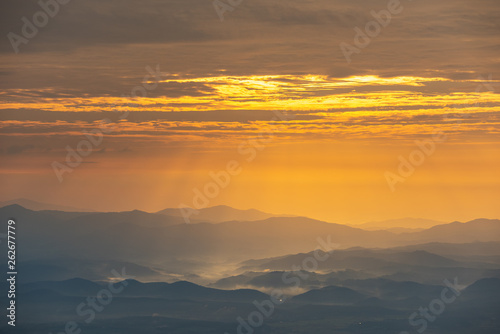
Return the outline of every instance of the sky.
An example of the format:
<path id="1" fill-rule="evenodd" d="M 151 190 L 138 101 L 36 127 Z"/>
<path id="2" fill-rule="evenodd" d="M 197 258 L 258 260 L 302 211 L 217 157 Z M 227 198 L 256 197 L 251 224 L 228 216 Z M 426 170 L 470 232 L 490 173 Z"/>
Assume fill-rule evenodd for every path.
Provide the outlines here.
<path id="1" fill-rule="evenodd" d="M 274 213 L 289 213 L 342 223 L 351 223 L 405 217 L 418 217 L 449 221 L 500 217 L 499 129 L 500 111 L 500 8 L 496 0 L 401 1 L 395 8 L 395 1 L 267 0 L 244 1 L 224 12 L 221 20 L 212 0 L 72 1 L 52 7 L 52 15 L 33 32 L 22 25 L 44 19 L 38 1 L 1 0 L 0 28 L 3 35 L 0 44 L 0 163 L 1 201 L 22 197 L 45 202 L 106 211 L 139 209 L 153 212 L 169 207 L 224 204 L 243 209 L 254 208 Z M 366 23 L 376 28 L 374 13 L 381 17 L 391 9 L 397 8 L 378 30 L 366 31 Z M 341 45 L 357 48 L 347 58 Z M 11 43 L 13 36 L 24 42 Z M 360 30 L 366 38 L 355 38 Z"/>

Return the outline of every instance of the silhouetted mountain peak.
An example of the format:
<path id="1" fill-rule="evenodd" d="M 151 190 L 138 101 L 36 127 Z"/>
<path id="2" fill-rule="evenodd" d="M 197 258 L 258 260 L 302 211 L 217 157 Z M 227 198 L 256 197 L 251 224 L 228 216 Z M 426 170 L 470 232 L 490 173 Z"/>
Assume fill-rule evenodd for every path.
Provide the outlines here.
<path id="1" fill-rule="evenodd" d="M 275 216 L 281 216 L 267 213 L 254 209 L 241 210 L 225 205 L 219 205 L 217 206 L 209 207 L 197 210 L 196 211 L 197 213 L 192 214 L 190 218 L 193 222 L 206 222 L 217 223 L 231 221 L 254 221 L 266 219 Z M 182 216 L 182 212 L 177 208 L 167 208 L 156 213 L 160 214 L 179 217 Z"/>
<path id="2" fill-rule="evenodd" d="M 16 204 L 21 206 L 27 209 L 35 211 L 55 211 L 76 212 L 88 212 L 92 210 L 71 207 L 71 206 L 58 205 L 40 202 L 27 199 L 23 198 L 19 198 L 17 199 L 0 202 L 0 207 Z"/>
<path id="3" fill-rule="evenodd" d="M 82 284 L 93 283 L 92 281 L 81 278 L 72 278 L 67 280 L 61 281 L 68 284 Z"/>
<path id="4" fill-rule="evenodd" d="M 470 292 L 477 292 L 482 291 L 480 292 L 490 293 L 494 291 L 499 291 L 500 293 L 500 278 L 484 278 L 475 282 L 466 288 L 465 291 Z"/>
<path id="5" fill-rule="evenodd" d="M 176 281 L 178 282 L 171 283 L 171 287 L 172 286 L 180 288 L 185 288 L 200 287 L 199 285 L 186 281 Z"/>
<path id="6" fill-rule="evenodd" d="M 349 304 L 358 302 L 366 298 L 366 296 L 352 289 L 346 287 L 332 286 L 328 286 L 320 289 L 314 289 L 307 292 L 303 294 L 293 297 L 292 300 L 302 302 L 317 303 L 340 304 Z"/>
<path id="7" fill-rule="evenodd" d="M 10 210 L 21 211 L 32 211 L 18 204 L 11 204 L 9 205 L 3 206 L 2 209 Z"/>

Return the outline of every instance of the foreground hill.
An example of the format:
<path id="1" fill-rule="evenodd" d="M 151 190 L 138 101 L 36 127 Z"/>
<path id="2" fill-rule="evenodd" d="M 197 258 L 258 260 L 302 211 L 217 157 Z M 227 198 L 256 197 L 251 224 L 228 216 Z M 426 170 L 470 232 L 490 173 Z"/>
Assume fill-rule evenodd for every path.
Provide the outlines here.
<path id="1" fill-rule="evenodd" d="M 19 311 L 23 318 L 15 332 L 33 334 L 63 331 L 66 321 L 77 321 L 85 332 L 96 334 L 109 333 L 111 328 L 118 333 L 158 333 L 163 332 L 189 334 L 198 333 L 237 333 L 242 319 L 247 322 L 259 310 L 255 305 L 264 303 L 270 296 L 252 290 L 226 291 L 204 288 L 187 282 L 146 284 L 131 280 L 119 282 L 128 284 L 123 291 L 113 296 L 113 300 L 88 324 L 84 322 L 85 318 L 75 312 L 75 307 L 86 301 L 87 296 L 92 296 L 107 285 L 103 283 L 74 279 L 61 282 L 40 282 L 20 286 Z M 396 282 L 376 278 L 375 280 L 352 280 L 348 286 L 330 286 L 320 289 L 315 289 L 265 309 L 266 314 L 261 325 L 253 333 L 277 334 L 294 333 L 330 333 L 335 332 L 353 334 L 371 333 L 384 334 L 416 329 L 408 321 L 409 316 L 421 307 L 427 305 L 441 296 L 444 286 L 423 285 L 410 282 Z M 498 290 L 500 286 L 500 279 L 482 279 L 462 290 L 460 294 L 435 321 L 427 323 L 429 333 L 451 334 L 456 333 L 497 333 L 500 326 Z M 0 332 L 8 330 L 0 324 Z M 6 283 L 0 283 L 2 289 Z"/>

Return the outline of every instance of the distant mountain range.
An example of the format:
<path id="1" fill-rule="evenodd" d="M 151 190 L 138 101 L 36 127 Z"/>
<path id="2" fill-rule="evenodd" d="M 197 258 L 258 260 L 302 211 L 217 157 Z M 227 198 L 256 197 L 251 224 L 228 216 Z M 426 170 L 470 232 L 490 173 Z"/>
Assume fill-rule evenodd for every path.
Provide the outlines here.
<path id="1" fill-rule="evenodd" d="M 126 289 L 113 297 L 113 303 L 90 324 L 85 324 L 85 332 L 104 334 L 103 328 L 122 333 L 234 333 L 240 324 L 236 319 L 253 314 L 265 304 L 269 311 L 270 293 L 279 288 L 286 303 L 272 305 L 274 312 L 255 333 L 309 333 L 319 328 L 346 333 L 396 333 L 408 328 L 408 316 L 441 296 L 444 279 L 458 279 L 462 294 L 429 328 L 429 333 L 456 334 L 458 322 L 462 333 L 472 333 L 479 327 L 482 333 L 493 334 L 500 326 L 498 314 L 500 283 L 500 220 L 478 219 L 464 223 L 456 222 L 405 233 L 364 229 L 301 217 L 276 216 L 255 210 L 239 210 L 223 206 L 204 209 L 192 224 L 186 224 L 178 209 L 151 213 L 141 211 L 115 212 L 60 211 L 40 205 L 36 211 L 14 204 L 0 208 L 0 221 L 16 220 L 19 246 L 16 250 L 19 292 L 18 299 L 23 321 L 17 329 L 22 334 L 53 332 L 67 321 L 76 321 L 74 309 L 90 296 L 95 296 L 107 286 L 112 270 L 126 269 L 127 274 L 135 278 L 124 281 Z M 6 242 L 0 242 L 0 252 L 7 253 Z M 5 280 L 0 287 L 5 292 L 7 288 Z M 322 258 L 311 266 L 311 259 Z M 0 325 L 0 333 L 6 329 Z"/>
<path id="2" fill-rule="evenodd" d="M 119 296 L 134 297 L 139 297 L 162 298 L 173 300 L 186 299 L 197 301 L 240 301 L 252 302 L 252 300 L 270 298 L 267 295 L 255 290 L 244 289 L 234 290 L 219 290 L 205 287 L 184 281 L 179 281 L 171 284 L 162 282 L 144 283 L 131 279 L 126 280 L 126 288 Z M 63 281 L 43 281 L 31 283 L 23 285 L 23 293 L 29 294 L 35 291 L 44 290 L 51 290 L 57 293 L 68 296 L 81 296 L 83 297 L 95 295 L 106 285 L 84 279 L 77 278 Z"/>
<path id="3" fill-rule="evenodd" d="M 197 210 L 197 213 L 192 215 L 189 220 L 193 223 L 198 223 L 202 222 L 217 223 L 229 221 L 250 221 L 263 220 L 272 217 L 291 217 L 294 215 L 279 215 L 267 213 L 254 209 L 242 210 L 223 205 L 210 207 Z M 0 208 L 11 205 L 19 205 L 27 209 L 35 211 L 54 211 L 77 212 L 94 212 L 93 210 L 45 203 L 23 198 L 22 198 L 0 202 Z M 157 214 L 165 215 L 173 217 L 183 217 L 181 210 L 178 208 L 168 208 L 157 212 Z"/>
<path id="4" fill-rule="evenodd" d="M 197 213 L 192 215 L 190 218 L 190 222 L 201 222 L 218 223 L 230 221 L 255 221 L 267 219 L 273 217 L 285 217 L 288 215 L 276 215 L 263 212 L 255 209 L 241 210 L 223 205 L 196 210 Z M 178 208 L 168 208 L 156 213 L 171 216 L 182 217 L 182 211 Z"/>
<path id="5" fill-rule="evenodd" d="M 414 232 L 420 230 L 427 229 L 437 225 L 447 224 L 445 222 L 427 219 L 417 218 L 401 218 L 399 219 L 394 219 L 364 223 L 363 224 L 351 225 L 351 226 L 367 230 L 390 230 L 397 233 L 410 232 Z"/>
<path id="6" fill-rule="evenodd" d="M 166 254 L 173 258 L 211 259 L 229 256 L 230 261 L 283 255 L 310 251 L 321 246 L 317 238 L 328 239 L 338 248 L 361 247 L 391 247 L 433 242 L 460 243 L 500 241 L 500 220 L 479 219 L 464 223 L 454 223 L 437 226 L 430 229 L 414 233 L 396 234 L 385 231 L 368 231 L 338 224 L 329 223 L 302 217 L 273 217 L 256 221 L 236 221 L 213 224 L 185 224 L 182 217 L 136 211 L 113 213 L 87 213 L 52 211 L 37 211 L 29 210 L 18 205 L 11 205 L 0 209 L 0 217 L 5 221 L 13 216 L 26 228 L 23 237 L 26 243 L 31 245 L 23 250 L 24 254 L 29 257 L 52 256 L 63 254 L 92 259 L 105 257 L 116 261 L 141 261 L 156 262 L 164 259 Z M 93 242 L 81 242 L 89 239 Z"/>
<path id="7" fill-rule="evenodd" d="M 200 209 L 190 217 L 190 223 L 198 223 L 202 222 L 215 223 L 234 221 L 253 221 L 264 220 L 273 217 L 297 217 L 296 215 L 286 214 L 273 214 L 254 209 L 241 210 L 225 205 L 219 205 Z M 445 222 L 428 219 L 416 218 L 401 218 L 360 224 L 347 224 L 348 226 L 368 230 L 387 230 L 396 233 L 414 232 L 432 227 L 438 225 L 447 224 Z M 6 206 L 16 204 L 28 209 L 35 211 L 55 211 L 78 212 L 96 212 L 88 209 L 45 203 L 23 198 L 0 202 L 0 208 Z M 181 210 L 178 208 L 168 208 L 155 213 L 175 217 L 183 217 Z"/>
<path id="8" fill-rule="evenodd" d="M 297 302 L 319 304 L 351 304 L 359 302 L 364 299 L 369 297 L 349 288 L 333 286 L 329 286 L 324 288 L 311 290 L 303 294 L 293 297 L 293 301 Z"/>
<path id="9" fill-rule="evenodd" d="M 44 203 L 22 198 L 12 200 L 0 202 L 0 207 L 3 207 L 16 204 L 28 209 L 35 211 L 48 210 L 60 211 L 73 212 L 91 212 L 92 210 L 85 209 L 59 205 Z"/>

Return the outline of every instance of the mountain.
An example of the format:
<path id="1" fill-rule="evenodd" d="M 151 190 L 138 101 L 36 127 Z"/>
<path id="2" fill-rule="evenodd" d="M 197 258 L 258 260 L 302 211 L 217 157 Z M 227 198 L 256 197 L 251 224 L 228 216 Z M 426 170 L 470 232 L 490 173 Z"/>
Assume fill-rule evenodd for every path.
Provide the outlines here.
<path id="1" fill-rule="evenodd" d="M 221 205 L 197 210 L 198 214 L 194 214 L 189 218 L 194 222 L 204 222 L 217 223 L 229 221 L 256 221 L 278 216 L 281 215 L 275 215 L 263 212 L 255 209 L 243 210 L 236 209 L 225 205 Z M 170 208 L 157 212 L 157 213 L 171 216 L 182 217 L 182 213 L 180 209 L 176 208 Z"/>
<path id="2" fill-rule="evenodd" d="M 319 270 L 339 270 L 350 269 L 379 270 L 396 265 L 403 266 L 452 267 L 459 265 L 459 262 L 434 254 L 425 251 L 419 250 L 411 252 L 397 252 L 390 249 L 378 250 L 358 248 L 343 250 L 335 250 L 330 252 L 325 260 L 318 263 Z M 302 263 L 309 258 L 314 258 L 315 252 L 297 254 L 276 258 L 264 259 L 257 261 L 248 261 L 242 263 L 242 270 L 289 270 L 295 264 Z"/>
<path id="3" fill-rule="evenodd" d="M 313 286 L 337 285 L 346 280 L 380 277 L 396 281 L 413 281 L 424 284 L 442 284 L 443 277 L 454 277 L 459 276 L 464 284 L 469 284 L 483 277 L 500 277 L 499 263 L 493 261 L 487 262 L 476 261 L 484 258 L 473 255 L 472 259 L 467 256 L 469 251 L 480 250 L 481 246 L 485 247 L 485 253 L 490 254 L 496 250 L 491 244 L 464 244 L 464 250 L 460 251 L 460 244 L 451 245 L 443 244 L 433 244 L 428 248 L 446 251 L 455 250 L 454 259 L 429 252 L 425 248 L 426 244 L 413 246 L 383 249 L 371 249 L 355 248 L 331 251 L 327 259 L 323 261 L 318 261 L 317 270 L 328 274 L 321 275 L 315 274 L 302 280 L 304 286 Z M 298 264 L 304 263 L 316 255 L 312 252 L 264 259 L 243 261 L 236 273 L 244 273 L 239 276 L 216 282 L 214 286 L 226 287 L 234 287 L 236 283 L 245 283 L 239 286 L 249 286 L 261 289 L 262 285 L 254 282 L 273 282 L 266 277 L 266 271 L 289 271 Z M 252 277 L 248 277 L 247 272 L 253 271 Z M 487 256 L 484 260 L 491 260 Z M 319 256 L 323 256 L 320 251 Z"/>
<path id="4" fill-rule="evenodd" d="M 221 290 L 200 286 L 189 282 L 183 281 L 172 283 L 154 282 L 156 283 L 144 283 L 131 279 L 121 282 L 115 284 L 122 284 L 125 288 L 120 294 L 121 297 L 131 297 L 135 298 L 144 297 L 169 299 L 171 300 L 184 299 L 200 301 L 244 301 L 251 302 L 254 300 L 261 300 L 268 299 L 270 296 L 255 290 L 244 289 L 234 290 Z M 89 296 L 96 295 L 99 291 L 107 286 L 107 283 L 100 283 L 78 278 L 62 281 L 47 281 L 28 283 L 21 286 L 23 293 L 28 293 L 40 290 L 50 290 L 62 295 L 69 296 Z"/>
<path id="5" fill-rule="evenodd" d="M 466 300 L 475 299 L 481 301 L 486 301 L 484 300 L 500 302 L 500 278 L 483 278 L 470 285 L 462 292 L 463 294 L 462 298 Z"/>
<path id="6" fill-rule="evenodd" d="M 71 207 L 69 206 L 64 206 L 52 204 L 44 203 L 31 200 L 22 198 L 12 200 L 0 202 L 0 207 L 3 207 L 16 204 L 28 209 L 35 211 L 50 210 L 58 211 L 75 212 L 91 212 L 92 210 Z"/>
<path id="7" fill-rule="evenodd" d="M 182 218 L 144 212 L 137 210 L 133 211 L 123 212 L 93 213 L 85 214 L 66 221 L 65 224 L 70 225 L 76 228 L 80 227 L 87 230 L 92 229 L 100 229 L 106 226 L 113 226 L 119 224 L 129 224 L 146 228 L 151 227 L 162 227 L 182 224 L 186 224 Z"/>
<path id="8" fill-rule="evenodd" d="M 258 221 L 227 222 L 216 224 L 185 224 L 182 218 L 136 211 L 115 213 L 73 213 L 54 211 L 33 211 L 14 205 L 0 208 L 0 219 L 5 221 L 13 216 L 26 227 L 24 238 L 29 246 L 23 248 L 23 252 L 37 258 L 50 256 L 59 258 L 61 254 L 86 259 L 107 259 L 119 261 L 158 263 L 172 258 L 193 259 L 204 261 L 223 258 L 232 261 L 240 261 L 253 257 L 263 257 L 283 255 L 311 250 L 322 246 L 318 239 L 324 239 L 323 244 L 332 247 L 341 242 L 345 247 L 363 244 L 370 246 L 381 245 L 392 240 L 394 235 L 388 232 L 370 232 L 342 225 L 329 223 L 301 217 L 274 217 Z"/>
<path id="9" fill-rule="evenodd" d="M 398 219 L 394 219 L 381 221 L 377 221 L 365 223 L 357 225 L 351 225 L 351 226 L 367 230 L 387 230 L 392 229 L 397 232 L 397 229 L 402 229 L 399 231 L 404 232 L 406 228 L 411 232 L 412 230 L 427 229 L 437 225 L 445 224 L 445 222 L 438 221 L 429 219 L 417 218 L 402 218 Z"/>
<path id="10" fill-rule="evenodd" d="M 246 273 L 238 275 L 227 277 L 220 279 L 214 283 L 212 283 L 208 286 L 215 288 L 224 289 L 232 289 L 236 287 L 241 286 L 249 285 L 248 282 L 253 278 L 257 276 L 266 275 L 261 272 L 246 272 Z M 270 284 L 265 286 L 271 286 Z"/>
<path id="11" fill-rule="evenodd" d="M 254 300 L 261 300 L 269 298 L 269 296 L 256 290 L 245 289 L 229 290 L 221 290 L 200 286 L 189 282 L 183 281 L 172 283 L 143 283 L 129 279 L 127 287 L 123 295 L 131 297 L 152 297 L 157 298 L 180 299 L 222 301 L 246 301 L 250 302 Z"/>
<path id="12" fill-rule="evenodd" d="M 266 258 L 301 253 L 305 254 L 317 248 L 343 249 L 360 246 L 369 248 L 403 246 L 431 241 L 448 242 L 500 241 L 500 220 L 477 220 L 466 223 L 455 223 L 437 226 L 425 231 L 408 234 L 395 234 L 385 231 L 368 231 L 338 224 L 329 223 L 303 217 L 273 217 L 256 221 L 233 221 L 214 224 L 207 223 L 185 224 L 183 218 L 137 211 L 110 213 L 87 213 L 52 211 L 32 211 L 16 205 L 0 208 L 0 222 L 15 217 L 23 227 L 23 241 L 26 245 L 18 251 L 24 261 L 38 259 L 77 258 L 81 260 L 110 260 L 136 263 L 148 267 L 156 266 L 167 271 L 173 260 L 178 265 L 193 263 L 215 263 L 224 258 L 224 265 L 201 268 L 199 272 L 189 272 L 210 276 L 208 270 L 220 276 L 220 269 L 227 270 L 230 265 L 253 258 Z M 383 251 L 352 249 L 347 252 L 334 252 L 330 259 L 320 264 L 321 268 L 341 270 L 347 269 L 373 270 L 392 267 L 390 271 L 384 269 L 383 274 L 394 274 L 405 266 L 441 267 L 470 266 L 457 264 L 455 260 L 427 252 L 404 251 L 396 256 Z M 291 265 L 302 263 L 303 259 L 299 256 L 269 270 L 289 270 Z M 184 271 L 179 265 L 175 271 Z"/>
<path id="13" fill-rule="evenodd" d="M 259 289 L 272 288 L 281 288 L 283 289 L 290 288 L 290 280 L 295 282 L 300 281 L 306 285 L 307 286 L 312 286 L 317 287 L 322 285 L 319 279 L 324 275 L 313 272 L 302 271 L 296 272 L 274 271 L 272 272 L 247 272 L 243 274 L 224 278 L 210 285 L 211 287 L 227 289 L 232 289 L 243 286 Z M 282 279 L 286 274 L 286 280 Z M 302 283 L 300 287 L 305 287 Z"/>
<path id="14" fill-rule="evenodd" d="M 447 267 L 458 266 L 460 262 L 438 255 L 422 250 L 416 250 L 411 252 L 401 252 L 389 254 L 383 254 L 383 258 L 386 260 L 398 263 L 410 263 L 413 265 L 417 265 L 435 267 Z"/>
<path id="15" fill-rule="evenodd" d="M 134 263 L 117 261 L 104 261 L 96 260 L 88 261 L 75 258 L 70 259 L 61 257 L 56 259 L 46 260 L 23 261 L 18 263 L 18 269 L 25 274 L 18 277 L 20 283 L 42 281 L 62 281 L 77 277 L 89 280 L 107 280 L 113 269 L 120 268 L 126 268 L 127 273 L 142 280 L 152 280 L 157 279 L 173 281 L 175 278 L 155 271 L 149 267 L 142 266 Z"/>
<path id="16" fill-rule="evenodd" d="M 452 243 L 433 242 L 429 243 L 419 244 L 392 248 L 393 251 L 410 252 L 422 250 L 455 260 L 460 261 L 477 261 L 487 263 L 491 263 L 500 264 L 500 242 L 483 242 L 461 243 Z"/>
<path id="17" fill-rule="evenodd" d="M 419 232 L 401 235 L 401 241 L 408 244 L 410 243 L 423 242 L 427 243 L 432 242 L 460 243 L 481 242 L 496 242 L 500 241 L 500 220 L 496 219 L 477 219 L 465 223 L 459 222 L 455 222 L 447 224 L 435 226 L 429 229 Z"/>
<path id="18" fill-rule="evenodd" d="M 59 294 L 67 296 L 89 296 L 94 295 L 103 288 L 101 285 L 92 281 L 87 280 L 79 278 L 68 279 L 70 280 L 60 281 L 45 281 L 29 283 L 22 285 L 23 293 L 27 293 L 40 290 L 50 290 Z"/>
<path id="19" fill-rule="evenodd" d="M 422 284 L 410 281 L 404 281 L 400 282 L 382 278 L 373 278 L 375 279 L 352 280 L 347 280 L 342 282 L 342 286 L 352 289 L 364 294 L 373 296 L 383 300 L 403 300 L 417 297 L 431 300 L 440 294 L 440 293 L 444 286 L 436 285 Z"/>
<path id="20" fill-rule="evenodd" d="M 472 256 L 500 256 L 500 242 L 482 242 L 460 243 L 429 242 L 429 243 L 418 244 L 398 247 L 390 248 L 394 251 L 409 251 L 423 250 L 447 257 L 460 256 L 464 254 Z"/>
<path id="21" fill-rule="evenodd" d="M 408 228 L 396 227 L 394 228 L 387 228 L 381 229 L 379 230 L 383 230 L 391 232 L 396 234 L 407 233 L 411 233 L 418 232 L 426 229 L 422 228 Z M 374 230 L 378 230 L 380 229 L 376 229 Z"/>
<path id="22" fill-rule="evenodd" d="M 330 272 L 325 274 L 301 270 L 296 272 L 286 271 L 258 272 L 246 272 L 239 275 L 223 278 L 209 285 L 211 287 L 225 289 L 235 289 L 239 287 L 248 287 L 253 289 L 262 290 L 273 288 L 287 289 L 287 293 L 292 294 L 296 294 L 302 289 L 315 289 L 326 286 L 338 284 L 346 280 L 353 279 L 368 279 L 376 276 L 362 271 L 348 270 L 341 270 Z M 300 280 L 300 289 L 295 289 L 294 286 Z M 293 281 L 293 285 L 289 283 Z"/>
<path id="23" fill-rule="evenodd" d="M 300 295 L 293 297 L 291 301 L 297 302 L 317 304 L 351 304 L 359 302 L 362 300 L 367 298 L 366 296 L 354 290 L 348 288 L 342 287 L 333 286 L 329 286 L 324 288 L 312 290 Z"/>

